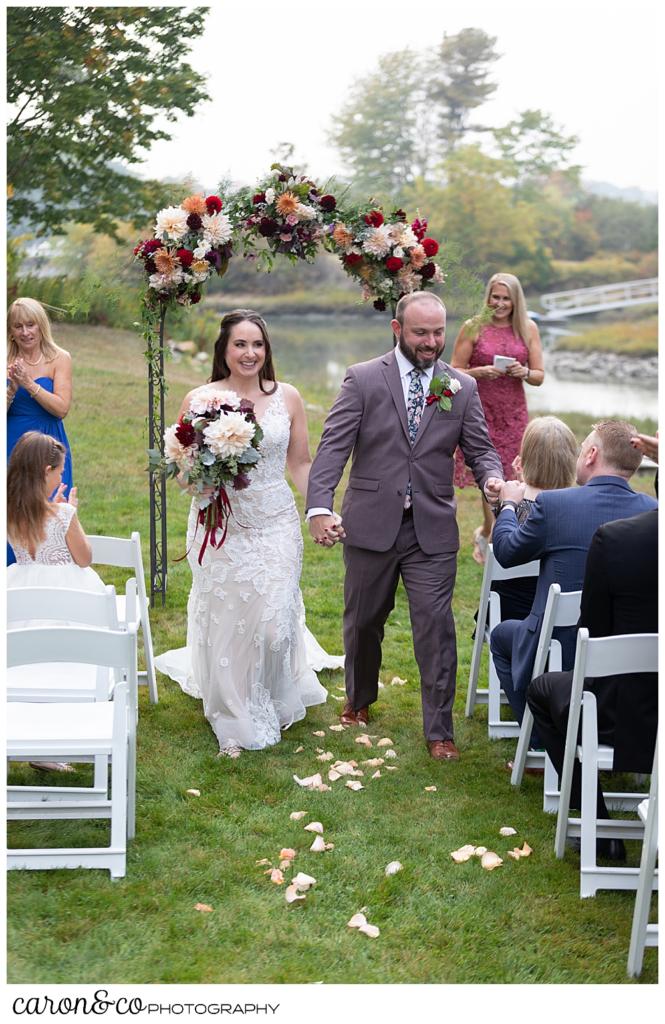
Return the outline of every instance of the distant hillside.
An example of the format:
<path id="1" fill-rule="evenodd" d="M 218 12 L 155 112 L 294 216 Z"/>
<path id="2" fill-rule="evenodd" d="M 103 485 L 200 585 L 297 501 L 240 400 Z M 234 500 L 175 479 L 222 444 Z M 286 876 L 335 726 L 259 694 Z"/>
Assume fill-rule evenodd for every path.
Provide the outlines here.
<path id="1" fill-rule="evenodd" d="M 646 191 L 637 187 L 625 188 L 621 188 L 608 182 L 602 181 L 585 181 L 582 182 L 585 189 L 594 194 L 610 198 L 639 203 L 643 205 L 656 205 L 658 201 L 658 192 Z"/>

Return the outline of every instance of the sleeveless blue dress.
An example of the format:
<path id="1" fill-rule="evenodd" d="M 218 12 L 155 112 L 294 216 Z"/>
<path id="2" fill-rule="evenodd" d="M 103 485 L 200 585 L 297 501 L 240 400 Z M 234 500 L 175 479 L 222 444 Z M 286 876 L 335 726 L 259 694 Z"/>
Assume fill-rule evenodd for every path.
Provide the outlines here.
<path id="1" fill-rule="evenodd" d="M 64 494 L 67 498 L 73 482 L 71 452 L 64 426 L 63 420 L 47 412 L 29 393 L 25 388 L 19 387 L 7 412 L 7 456 L 8 460 L 16 444 L 23 434 L 32 430 L 51 436 L 62 443 L 66 450 L 65 464 L 62 479 L 66 486 Z M 53 394 L 53 380 L 49 377 L 37 377 L 34 382 L 48 392 Z M 16 560 L 11 546 L 7 543 L 7 565 L 13 564 Z"/>

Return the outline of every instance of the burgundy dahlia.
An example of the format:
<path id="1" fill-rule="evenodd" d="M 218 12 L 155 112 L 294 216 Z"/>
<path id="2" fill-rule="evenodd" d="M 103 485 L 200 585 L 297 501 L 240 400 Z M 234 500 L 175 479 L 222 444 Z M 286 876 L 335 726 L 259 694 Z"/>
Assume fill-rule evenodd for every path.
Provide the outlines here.
<path id="1" fill-rule="evenodd" d="M 192 230 L 197 231 L 201 228 L 202 224 L 202 220 L 199 214 L 195 213 L 190 213 L 187 219 L 187 223 L 188 227 Z"/>
<path id="2" fill-rule="evenodd" d="M 362 254 L 352 252 L 343 256 L 343 261 L 346 266 L 353 266 L 357 264 L 363 260 Z"/>
<path id="3" fill-rule="evenodd" d="M 386 311 L 386 304 L 384 300 L 379 298 L 374 301 L 373 306 L 377 311 Z"/>
<path id="4" fill-rule="evenodd" d="M 320 198 L 320 205 L 322 209 L 326 212 L 332 212 L 336 207 L 336 200 L 334 196 L 330 194 L 326 194 Z"/>
<path id="5" fill-rule="evenodd" d="M 253 195 L 252 200 L 252 204 L 257 205 L 265 201 L 266 196 L 264 191 L 257 193 Z"/>
<path id="6" fill-rule="evenodd" d="M 196 438 L 196 432 L 191 423 L 179 420 L 175 430 L 175 436 L 183 447 L 188 447 L 192 445 Z"/>
<path id="7" fill-rule="evenodd" d="M 423 279 L 428 280 L 432 278 L 436 272 L 436 264 L 429 262 L 424 265 L 419 271 L 420 274 Z"/>
<path id="8" fill-rule="evenodd" d="M 180 248 L 176 251 L 176 255 L 180 262 L 182 266 L 186 268 L 190 267 L 194 257 L 193 251 L 185 248 Z"/>
<path id="9" fill-rule="evenodd" d="M 434 238 L 424 238 L 421 243 L 427 257 L 430 258 L 436 255 L 439 250 L 439 244 Z"/>
<path id="10" fill-rule="evenodd" d="M 364 216 L 364 220 L 367 225 L 374 227 L 380 227 L 384 222 L 384 217 L 380 210 L 374 210 Z"/>
<path id="11" fill-rule="evenodd" d="M 259 226 L 259 233 L 265 237 L 272 237 L 279 229 L 279 225 L 277 221 L 272 218 L 266 217 L 262 217 Z"/>
<path id="12" fill-rule="evenodd" d="M 393 256 L 386 259 L 385 263 L 387 270 L 391 273 L 396 273 L 402 268 L 404 264 L 402 259 L 398 257 Z"/>
<path id="13" fill-rule="evenodd" d="M 207 197 L 205 201 L 208 213 L 209 214 L 219 213 L 222 209 L 222 202 L 220 198 L 216 195 L 212 195 Z"/>

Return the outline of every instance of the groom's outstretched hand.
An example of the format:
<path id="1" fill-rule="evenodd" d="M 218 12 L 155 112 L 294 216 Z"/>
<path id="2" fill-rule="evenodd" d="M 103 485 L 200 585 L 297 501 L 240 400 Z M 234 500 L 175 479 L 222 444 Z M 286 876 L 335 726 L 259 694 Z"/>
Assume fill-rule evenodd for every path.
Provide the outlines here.
<path id="1" fill-rule="evenodd" d="M 338 515 L 332 514 L 322 514 L 309 517 L 309 530 L 315 542 L 316 543 L 326 547 L 332 547 L 339 540 L 344 539 L 345 535 L 341 519 Z"/>

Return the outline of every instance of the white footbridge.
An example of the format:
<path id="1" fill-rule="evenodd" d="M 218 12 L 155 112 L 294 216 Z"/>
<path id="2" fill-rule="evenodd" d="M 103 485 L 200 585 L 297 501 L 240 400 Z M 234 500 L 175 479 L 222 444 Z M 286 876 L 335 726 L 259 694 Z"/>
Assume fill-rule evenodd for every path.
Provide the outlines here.
<path id="1" fill-rule="evenodd" d="M 658 278 L 651 278 L 544 294 L 540 298 L 544 311 L 540 316 L 541 321 L 558 321 L 572 316 L 651 303 L 658 303 Z"/>

